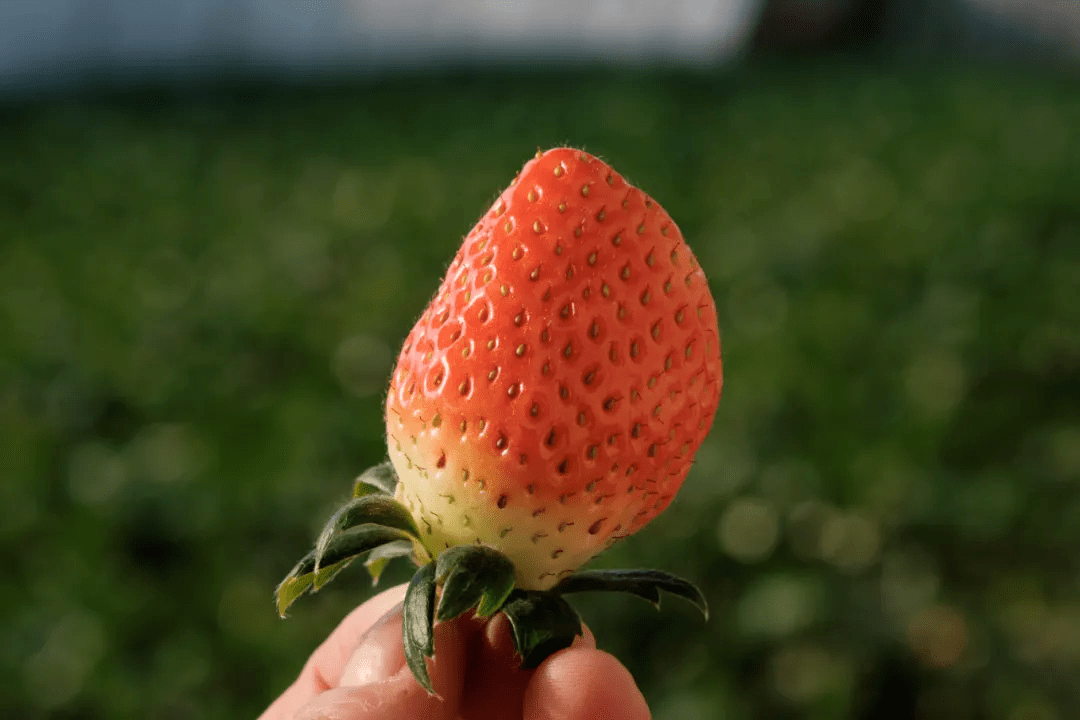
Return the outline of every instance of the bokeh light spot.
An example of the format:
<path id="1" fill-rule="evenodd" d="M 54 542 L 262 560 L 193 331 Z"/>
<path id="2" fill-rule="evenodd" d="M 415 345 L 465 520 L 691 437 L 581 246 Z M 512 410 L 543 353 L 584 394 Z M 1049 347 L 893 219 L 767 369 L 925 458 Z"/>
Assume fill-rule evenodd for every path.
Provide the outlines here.
<path id="1" fill-rule="evenodd" d="M 752 497 L 743 497 L 730 502 L 721 519 L 718 528 L 718 534 L 721 546 L 728 555 L 743 563 L 754 563 L 765 559 L 775 548 L 779 533 L 779 522 L 774 505 L 764 499 Z"/>

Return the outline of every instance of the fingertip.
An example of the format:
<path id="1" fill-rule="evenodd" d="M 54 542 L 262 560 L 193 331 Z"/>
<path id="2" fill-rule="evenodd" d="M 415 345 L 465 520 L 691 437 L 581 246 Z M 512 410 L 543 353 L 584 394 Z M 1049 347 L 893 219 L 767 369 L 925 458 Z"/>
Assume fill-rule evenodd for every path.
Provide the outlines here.
<path id="1" fill-rule="evenodd" d="M 582 626 L 582 635 L 576 636 L 571 647 L 575 649 L 581 649 L 585 648 L 590 649 L 596 649 L 596 644 L 595 637 L 590 629 L 583 623 Z"/>
<path id="2" fill-rule="evenodd" d="M 398 674 L 406 665 L 402 636 L 402 609 L 399 605 L 367 633 L 346 664 L 339 684 L 343 686 L 361 687 L 382 682 Z M 455 705 L 459 702 L 466 664 L 465 649 L 469 627 L 455 621 L 435 624 L 433 641 L 434 657 L 428 661 L 428 669 L 436 694 Z"/>
<path id="3" fill-rule="evenodd" d="M 500 612 L 492 617 L 483 627 L 484 641 L 486 646 L 491 652 L 512 658 L 515 652 L 510 621 L 506 615 Z"/>
<path id="4" fill-rule="evenodd" d="M 552 655 L 535 672 L 525 690 L 523 708 L 525 720 L 598 720 L 605 718 L 624 720 L 650 720 L 651 716 L 646 701 L 629 671 L 611 654 L 593 648 L 571 648 Z"/>
<path id="5" fill-rule="evenodd" d="M 396 674 L 406 663 L 402 641 L 402 606 L 396 606 L 366 632 L 344 666 L 338 685 L 343 686 L 364 686 L 385 680 Z"/>
<path id="6" fill-rule="evenodd" d="M 260 720 L 277 720 L 291 717 L 303 706 L 340 683 L 347 664 L 367 635 L 384 634 L 380 628 L 402 602 L 407 585 L 399 585 L 387 589 L 372 597 L 348 614 L 331 634 L 315 650 L 308 659 L 295 682 L 260 716 Z M 384 665 L 368 676 L 368 680 L 383 678 L 393 671 L 391 653 L 385 653 L 380 660 Z M 402 653 L 398 667 L 404 664 Z M 358 682 L 358 678 L 351 678 L 352 683 Z M 400 629 L 396 634 L 400 639 Z"/>
<path id="7" fill-rule="evenodd" d="M 427 720 L 452 720 L 458 717 L 461 700 L 466 658 L 465 654 L 466 630 L 457 623 L 438 623 L 434 629 L 434 657 L 428 660 L 428 668 L 435 694 L 430 696 L 418 683 L 404 662 L 401 634 L 401 622 L 399 613 L 361 644 L 347 666 L 342 679 L 356 682 L 330 689 L 313 698 L 297 715 L 297 720 L 397 720 L 419 718 Z"/>
<path id="8" fill-rule="evenodd" d="M 313 671 L 313 676 L 325 682 L 328 687 L 333 687 L 339 684 L 347 662 L 367 633 L 375 631 L 380 623 L 384 620 L 403 602 L 406 585 L 398 585 L 385 590 L 366 601 L 347 615 L 333 632 L 312 654 L 309 664 Z"/>
<path id="9" fill-rule="evenodd" d="M 486 647 L 495 654 L 505 656 L 510 664 L 516 665 L 516 653 L 509 619 L 501 612 L 489 619 L 483 627 L 483 634 Z M 571 647 L 594 649 L 596 645 L 595 637 L 590 629 L 582 622 L 582 634 L 574 637 Z"/>

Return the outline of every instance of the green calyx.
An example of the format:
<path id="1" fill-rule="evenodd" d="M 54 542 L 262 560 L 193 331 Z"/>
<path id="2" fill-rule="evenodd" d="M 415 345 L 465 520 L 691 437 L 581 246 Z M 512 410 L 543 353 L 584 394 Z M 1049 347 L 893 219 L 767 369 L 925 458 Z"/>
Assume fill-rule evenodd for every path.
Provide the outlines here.
<path id="1" fill-rule="evenodd" d="M 320 589 L 357 557 L 367 554 L 365 564 L 374 584 L 391 559 L 409 556 L 419 568 L 408 585 L 403 606 L 403 638 L 406 661 L 416 679 L 430 693 L 434 693 L 425 659 L 434 656 L 434 623 L 451 621 L 471 611 L 478 618 L 488 618 L 501 611 L 510 621 L 512 638 L 524 668 L 533 669 L 552 654 L 571 645 L 575 637 L 582 634 L 581 618 L 563 596 L 579 592 L 610 591 L 626 592 L 643 598 L 659 607 L 661 589 L 692 602 L 708 618 L 707 604 L 700 590 L 687 581 L 660 570 L 588 570 L 572 574 L 547 591 L 515 589 L 513 563 L 500 551 L 481 544 L 456 546 L 435 554 L 425 547 L 413 517 L 393 496 L 397 480 L 390 462 L 369 469 L 354 482 L 353 497 L 330 517 L 312 549 L 292 570 L 276 589 L 277 610 L 283 618 L 289 606 L 304 593 Z"/>

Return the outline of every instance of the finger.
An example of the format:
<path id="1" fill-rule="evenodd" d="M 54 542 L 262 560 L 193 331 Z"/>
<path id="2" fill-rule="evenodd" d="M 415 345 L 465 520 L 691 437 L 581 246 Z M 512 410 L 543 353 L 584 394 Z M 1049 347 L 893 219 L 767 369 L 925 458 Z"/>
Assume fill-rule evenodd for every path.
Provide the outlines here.
<path id="1" fill-rule="evenodd" d="M 402 584 L 389 589 L 372 598 L 349 614 L 313 654 L 309 663 L 317 678 L 321 679 L 327 687 L 337 686 L 346 663 L 353 653 L 365 634 L 403 602 L 407 585 Z"/>
<path id="2" fill-rule="evenodd" d="M 366 632 L 344 666 L 338 686 L 359 686 L 387 680 L 399 672 L 406 662 L 402 637 L 403 603 L 399 603 Z"/>
<path id="3" fill-rule="evenodd" d="M 294 683 L 260 716 L 260 720 L 283 720 L 293 717 L 299 708 L 320 693 L 338 684 L 343 667 L 364 633 L 392 608 L 403 600 L 405 589 L 403 584 L 382 592 L 353 610 L 312 654 Z"/>
<path id="4" fill-rule="evenodd" d="M 542 663 L 532 676 L 524 692 L 522 708 L 524 720 L 649 720 L 651 716 L 644 698 L 630 673 L 614 656 L 594 648 L 572 648 L 554 654 Z"/>
<path id="5" fill-rule="evenodd" d="M 401 663 L 396 672 L 386 677 L 378 676 L 391 666 L 380 657 L 369 671 L 361 667 L 371 655 L 359 652 L 364 646 L 379 642 L 387 642 L 396 647 L 401 647 L 401 619 L 398 611 L 378 632 L 365 639 L 358 651 L 359 660 L 355 665 L 351 659 L 341 679 L 363 679 L 366 684 L 354 686 L 342 685 L 322 693 L 302 708 L 296 716 L 297 720 L 446 720 L 454 720 L 458 717 L 466 662 L 467 630 L 459 623 L 440 623 L 435 626 L 435 656 L 427 662 L 436 695 L 431 696 L 418 684 L 401 656 Z"/>
<path id="6" fill-rule="evenodd" d="M 465 720 L 520 720 L 523 694 L 528 681 L 529 672 L 520 668 L 520 658 L 516 656 L 511 635 L 509 622 L 505 615 L 498 613 L 488 622 L 478 636 L 471 653 L 462 706 L 462 715 Z"/>
<path id="7" fill-rule="evenodd" d="M 462 703 L 462 717 L 466 720 L 520 720 L 522 711 L 524 694 L 534 672 L 520 668 L 521 659 L 514 647 L 509 620 L 500 612 L 488 622 L 471 649 Z M 584 636 L 575 637 L 572 647 L 584 649 L 595 648 L 595 639 L 591 631 L 583 625 Z"/>
<path id="8" fill-rule="evenodd" d="M 596 644 L 595 637 L 590 629 L 584 624 L 584 623 L 582 624 L 583 636 L 575 637 L 574 642 L 570 647 L 574 649 L 583 648 L 596 649 Z"/>

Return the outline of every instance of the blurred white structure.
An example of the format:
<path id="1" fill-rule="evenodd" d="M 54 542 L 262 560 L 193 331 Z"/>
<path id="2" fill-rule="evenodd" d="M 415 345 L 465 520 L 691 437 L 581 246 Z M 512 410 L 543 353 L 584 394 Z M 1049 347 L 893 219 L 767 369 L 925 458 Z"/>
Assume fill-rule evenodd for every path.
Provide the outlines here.
<path id="1" fill-rule="evenodd" d="M 494 60 L 547 63 L 570 60 L 596 60 L 618 64 L 654 62 L 682 65 L 715 65 L 735 55 L 749 38 L 765 0 L 63 0 L 0 0 L 0 88 L 61 86 L 91 76 L 114 78 L 134 73 L 152 76 L 213 69 L 256 69 L 302 73 L 327 68 L 342 70 L 439 63 L 473 63 Z"/>
<path id="2" fill-rule="evenodd" d="M 326 71 L 363 73 L 390 68 L 481 64 L 491 62 L 550 65 L 576 61 L 597 61 L 615 65 L 661 64 L 696 67 L 720 65 L 738 55 L 752 37 L 767 4 L 784 14 L 796 35 L 812 30 L 814 22 L 857 6 L 856 0 L 0 0 L 0 92 L 73 85 L 87 79 L 122 83 L 129 77 L 156 78 L 259 71 L 291 76 Z M 919 39 L 901 31 L 904 42 L 987 50 L 1034 50 L 1073 57 L 1080 55 L 1080 0 L 889 0 L 880 11 L 909 21 Z"/>

